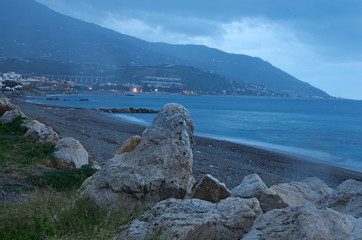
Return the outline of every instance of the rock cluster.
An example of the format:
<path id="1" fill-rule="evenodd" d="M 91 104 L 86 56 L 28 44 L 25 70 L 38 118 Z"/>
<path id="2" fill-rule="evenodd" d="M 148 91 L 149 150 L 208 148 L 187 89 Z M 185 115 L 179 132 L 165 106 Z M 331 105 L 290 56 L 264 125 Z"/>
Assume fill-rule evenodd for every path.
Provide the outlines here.
<path id="1" fill-rule="evenodd" d="M 333 239 L 361 239 L 362 235 L 362 219 L 357 219 L 352 217 L 330 209 L 317 209 L 313 204 L 306 204 L 304 205 L 296 205 L 281 209 L 272 210 L 262 215 L 256 219 L 250 232 L 244 236 L 243 240 L 282 239 L 316 239 L 320 240 Z"/>
<path id="2" fill-rule="evenodd" d="M 126 226 L 122 227 L 122 233 L 112 239 L 358 239 L 362 238 L 361 197 L 362 182 L 347 180 L 334 190 L 330 188 L 318 178 L 309 178 L 299 182 L 289 182 L 268 187 L 256 173 L 245 177 L 240 185 L 229 191 L 226 186 L 210 175 L 205 175 L 195 184 L 191 171 L 193 160 L 192 153 L 194 125 L 187 110 L 178 104 L 169 104 L 162 108 L 150 127 L 144 131 L 141 138 L 135 137 L 126 140 L 121 149 L 100 171 L 86 180 L 80 190 L 81 196 L 92 200 L 101 208 L 106 206 L 115 207 L 123 207 L 127 210 L 133 210 L 138 203 L 150 209 Z"/>
<path id="3" fill-rule="evenodd" d="M 239 239 L 251 229 L 254 221 L 262 212 L 256 199 L 229 198 L 222 200 L 218 203 L 213 203 L 197 199 L 191 199 L 183 200 L 171 198 L 158 203 L 151 209 L 144 214 L 139 218 L 135 220 L 118 236 L 113 239 L 132 239 L 178 239 L 182 240 L 197 239 Z"/>
<path id="4" fill-rule="evenodd" d="M 265 184 L 255 173 L 246 177 L 241 185 L 231 190 L 231 196 L 224 199 L 217 203 L 195 199 L 169 199 L 160 202 L 128 225 L 123 227 L 124 231 L 113 239 L 238 239 L 257 240 L 266 239 L 362 239 L 362 219 L 360 215 L 361 182 L 347 180 L 334 190 L 329 189 L 319 178 L 309 178 L 301 182 L 294 182 L 276 185 L 269 188 L 264 188 Z M 244 198 L 232 196 L 244 193 L 248 189 L 255 193 L 261 200 L 266 193 L 271 195 L 273 200 L 278 199 L 283 202 L 284 207 L 273 204 L 278 208 L 271 209 L 266 212 L 261 209 L 257 198 L 250 195 Z M 245 184 L 247 182 L 255 182 L 252 187 Z M 259 189 L 262 185 L 262 194 L 254 189 Z M 295 199 L 300 195 L 304 202 Z M 334 206 L 338 211 L 324 206 Z M 351 214 L 344 214 L 347 210 Z M 286 189 L 290 190 L 288 194 Z"/>
<path id="5" fill-rule="evenodd" d="M 159 111 L 151 109 L 139 108 L 136 109 L 136 108 L 131 107 L 127 109 L 115 109 L 117 108 L 110 109 L 100 108 L 99 110 L 103 112 L 112 113 L 158 113 Z"/>

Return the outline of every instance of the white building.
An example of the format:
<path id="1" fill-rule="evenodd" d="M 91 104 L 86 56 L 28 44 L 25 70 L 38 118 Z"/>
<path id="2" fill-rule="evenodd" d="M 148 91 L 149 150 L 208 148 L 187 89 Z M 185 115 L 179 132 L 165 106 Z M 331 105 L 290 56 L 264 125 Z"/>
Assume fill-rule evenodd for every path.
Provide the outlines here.
<path id="1" fill-rule="evenodd" d="M 4 80 L 13 81 L 17 81 L 21 80 L 22 76 L 21 74 L 18 74 L 14 72 L 9 72 L 7 73 L 3 73 L 3 76 Z"/>

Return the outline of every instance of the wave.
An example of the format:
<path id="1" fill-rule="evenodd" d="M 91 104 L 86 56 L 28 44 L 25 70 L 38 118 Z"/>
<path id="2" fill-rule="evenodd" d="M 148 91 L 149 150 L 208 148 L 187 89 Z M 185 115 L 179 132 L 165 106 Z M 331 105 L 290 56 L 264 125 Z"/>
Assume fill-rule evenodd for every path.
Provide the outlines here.
<path id="1" fill-rule="evenodd" d="M 246 139 L 229 137 L 214 135 L 210 134 L 198 133 L 197 136 L 209 138 L 226 141 L 258 148 L 271 151 L 289 155 L 301 158 L 305 160 L 314 162 L 327 164 L 352 170 L 356 171 L 356 169 L 362 169 L 362 164 L 359 162 L 339 157 L 329 153 L 316 150 L 306 149 L 295 147 L 281 145 L 263 142 Z"/>
<path id="2" fill-rule="evenodd" d="M 113 118 L 118 119 L 131 123 L 133 123 L 144 126 L 149 126 L 150 124 L 150 123 L 144 120 L 131 116 L 123 114 L 107 114 L 106 112 L 106 115 Z"/>

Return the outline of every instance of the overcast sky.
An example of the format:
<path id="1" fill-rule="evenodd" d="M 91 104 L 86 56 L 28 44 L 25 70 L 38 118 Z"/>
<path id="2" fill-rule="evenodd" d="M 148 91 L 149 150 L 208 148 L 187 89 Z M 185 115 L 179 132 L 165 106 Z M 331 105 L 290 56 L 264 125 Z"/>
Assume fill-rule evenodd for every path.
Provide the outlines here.
<path id="1" fill-rule="evenodd" d="M 334 96 L 356 99 L 362 99 L 362 1 L 358 0 L 226 0 L 219 1 L 175 0 L 47 0 L 36 0 L 58 12 L 108 28 L 152 42 L 162 42 L 180 44 L 192 43 L 217 48 L 227 52 L 244 54 L 260 57 L 294 76 L 319 88 Z"/>

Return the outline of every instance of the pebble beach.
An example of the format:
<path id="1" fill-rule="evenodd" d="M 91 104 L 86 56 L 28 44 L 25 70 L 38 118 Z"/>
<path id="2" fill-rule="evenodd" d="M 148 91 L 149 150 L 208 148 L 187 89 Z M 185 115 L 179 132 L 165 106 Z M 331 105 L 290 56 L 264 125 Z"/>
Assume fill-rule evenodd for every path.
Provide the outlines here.
<path id="1" fill-rule="evenodd" d="M 324 181 L 331 187 L 335 187 L 347 179 L 354 179 L 358 181 L 362 181 L 362 173 L 316 162 L 309 161 L 309 160 L 239 144 L 207 138 L 197 137 L 196 135 L 195 140 L 193 174 L 196 180 L 206 174 L 210 174 L 225 184 L 230 189 L 240 184 L 244 177 L 252 173 L 257 173 L 264 181 L 269 186 L 280 183 L 294 181 L 300 181 L 308 177 L 317 177 Z M 103 164 L 111 157 L 113 153 L 119 149 L 123 141 L 134 135 L 142 135 L 145 127 L 131 123 L 114 119 L 108 114 L 103 113 L 98 110 L 42 105 L 26 102 L 27 98 L 18 96 L 14 96 L 10 98 L 12 102 L 20 107 L 24 113 L 32 118 L 46 123 L 54 128 L 63 137 L 73 137 L 81 142 L 90 154 L 93 161 Z"/>

